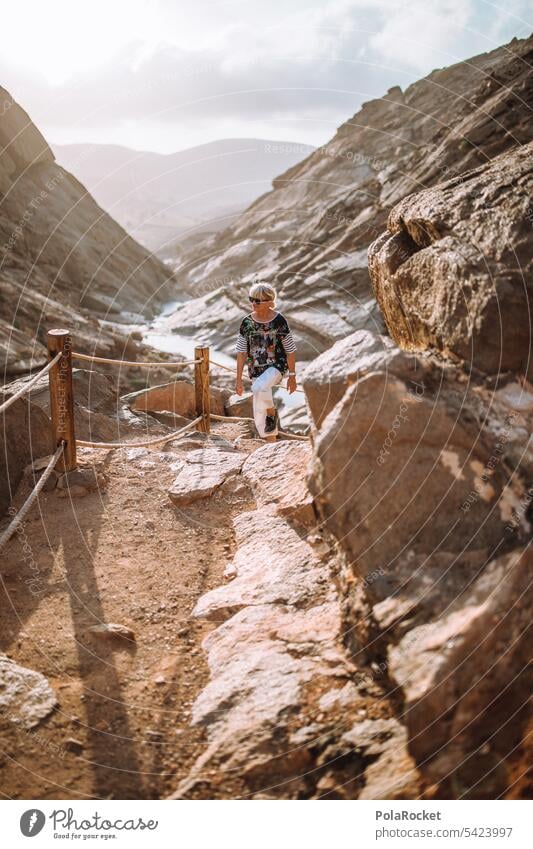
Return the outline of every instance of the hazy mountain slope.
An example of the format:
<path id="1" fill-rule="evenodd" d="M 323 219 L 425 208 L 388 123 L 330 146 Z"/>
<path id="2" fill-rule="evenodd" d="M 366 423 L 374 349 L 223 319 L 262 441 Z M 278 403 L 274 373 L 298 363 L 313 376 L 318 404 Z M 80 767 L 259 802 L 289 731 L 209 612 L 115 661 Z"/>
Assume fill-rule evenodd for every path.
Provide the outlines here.
<path id="1" fill-rule="evenodd" d="M 178 278 L 191 293 L 203 296 L 222 286 L 226 303 L 226 316 L 214 315 L 216 298 L 208 296 L 188 304 L 173 320 L 182 330 L 200 324 L 199 315 L 207 329 L 206 337 L 229 349 L 233 343 L 234 323 L 243 308 L 242 291 L 253 274 L 277 283 L 282 293 L 282 307 L 292 320 L 299 337 L 300 354 L 309 358 L 359 327 L 382 327 L 382 319 L 371 294 L 367 266 L 367 247 L 384 229 L 390 208 L 409 193 L 429 187 L 484 163 L 496 155 L 531 140 L 533 133 L 531 120 L 533 41 L 531 36 L 433 73 L 402 91 L 399 86 L 390 89 L 382 98 L 366 102 L 352 118 L 339 128 L 332 141 L 274 180 L 274 190 L 258 200 L 230 227 L 216 237 L 184 246 Z"/>
<path id="2" fill-rule="evenodd" d="M 79 345 L 96 345 L 101 350 L 113 350 L 116 340 L 114 334 L 99 323 L 98 318 L 110 318 L 122 309 L 148 313 L 165 298 L 169 273 L 161 262 L 137 243 L 98 205 L 80 182 L 57 164 L 48 144 L 25 112 L 4 89 L 0 89 L 0 236 L 0 348 L 4 373 L 16 374 L 43 360 L 44 350 L 41 344 L 49 327 L 65 326 L 76 331 Z"/>
<path id="3" fill-rule="evenodd" d="M 227 226 L 236 214 L 265 192 L 270 191 L 273 177 L 296 163 L 313 150 L 312 146 L 285 142 L 239 138 L 219 140 L 167 155 L 146 151 L 139 151 L 116 145 L 90 144 L 54 145 L 54 151 L 59 162 L 84 182 L 100 204 L 143 244 L 153 250 L 163 248 L 186 230 L 204 228 L 215 231 Z"/>

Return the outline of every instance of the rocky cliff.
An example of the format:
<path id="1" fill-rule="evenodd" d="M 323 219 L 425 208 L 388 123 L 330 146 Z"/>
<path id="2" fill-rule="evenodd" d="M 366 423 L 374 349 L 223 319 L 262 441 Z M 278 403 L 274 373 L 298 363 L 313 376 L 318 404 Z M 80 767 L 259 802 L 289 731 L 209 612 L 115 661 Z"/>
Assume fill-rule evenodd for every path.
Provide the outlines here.
<path id="1" fill-rule="evenodd" d="M 276 179 L 272 190 L 253 204 L 231 227 L 216 236 L 184 244 L 177 273 L 181 283 L 196 299 L 188 303 L 169 322 L 195 335 L 202 326 L 205 339 L 222 347 L 232 348 L 234 326 L 242 310 L 246 285 L 254 275 L 276 283 L 281 293 L 281 307 L 291 320 L 298 340 L 300 359 L 310 359 L 357 329 L 383 330 L 382 316 L 371 291 L 367 265 L 367 247 L 383 231 L 391 209 L 410 193 L 431 187 L 483 165 L 497 155 L 531 140 L 530 107 L 533 88 L 531 69 L 533 42 L 531 36 L 440 70 L 402 90 L 396 85 L 381 98 L 366 102 L 354 116 L 339 128 L 332 140 Z M 477 233 L 481 252 L 493 237 L 496 218 L 487 232 Z M 464 217 L 464 208 L 449 214 Z M 523 208 L 526 198 L 522 193 L 518 207 Z M 497 215 L 504 217 L 508 211 L 500 208 Z M 461 261 L 477 262 L 472 256 Z"/>
<path id="2" fill-rule="evenodd" d="M 99 207 L 81 183 L 56 163 L 48 144 L 28 116 L 5 89 L 0 90 L 0 361 L 5 376 L 21 373 L 45 360 L 44 338 L 50 326 L 65 326 L 75 330 L 78 348 L 96 348 L 101 352 L 123 351 L 126 340 L 105 321 L 115 319 L 122 310 L 150 315 L 167 293 L 169 273 L 160 261 L 140 246 L 107 214 Z"/>
<path id="3" fill-rule="evenodd" d="M 320 544 L 322 559 L 287 545 L 288 563 L 279 551 L 275 519 L 248 515 L 235 520 L 238 554 L 227 570 L 234 583 L 206 594 L 194 614 L 221 623 L 205 642 L 212 680 L 193 706 L 193 721 L 208 728 L 209 746 L 179 789 L 178 796 L 209 796 L 225 771 L 240 778 L 239 792 L 257 797 L 404 798 L 519 798 L 528 795 L 530 662 L 531 570 L 533 388 L 531 384 L 531 265 L 530 250 L 533 145 L 526 121 L 531 93 L 532 38 L 432 74 L 428 78 L 367 105 L 339 131 L 331 144 L 276 181 L 273 191 L 255 204 L 239 225 L 211 245 L 212 253 L 181 270 L 190 289 L 225 276 L 233 283 L 188 304 L 178 314 L 193 326 L 200 305 L 207 316 L 210 338 L 224 345 L 223 321 L 237 314 L 240 288 L 253 271 L 280 284 L 285 312 L 291 317 L 307 357 L 326 348 L 305 369 L 304 386 L 312 423 L 312 446 L 307 477 L 317 527 L 310 534 L 295 526 L 304 545 Z M 258 475 L 259 451 L 241 469 L 256 498 L 281 446 L 268 446 Z M 254 564 L 267 560 L 266 547 L 275 555 L 271 583 Z M 353 162 L 357 151 L 370 151 L 380 162 Z M 279 478 L 290 492 L 291 466 L 285 462 Z M 304 557 L 307 567 L 298 578 L 296 596 L 290 583 Z M 331 621 L 323 617 L 326 604 L 333 603 Z"/>
<path id="4" fill-rule="evenodd" d="M 531 347 L 531 305 L 528 200 L 532 185 L 533 142 L 438 186 L 409 196 L 390 211 L 386 231 L 368 248 L 372 283 L 391 336 L 360 330 L 314 361 L 306 373 L 305 386 L 314 422 L 314 459 L 309 481 L 319 516 L 344 555 L 339 569 L 348 644 L 356 657 L 365 657 L 369 670 L 377 663 L 397 701 L 398 716 L 407 728 L 409 751 L 421 771 L 425 795 L 443 798 L 490 798 L 528 794 L 522 769 L 528 760 L 528 711 L 531 612 L 533 605 L 531 571 L 533 386 L 529 383 Z"/>

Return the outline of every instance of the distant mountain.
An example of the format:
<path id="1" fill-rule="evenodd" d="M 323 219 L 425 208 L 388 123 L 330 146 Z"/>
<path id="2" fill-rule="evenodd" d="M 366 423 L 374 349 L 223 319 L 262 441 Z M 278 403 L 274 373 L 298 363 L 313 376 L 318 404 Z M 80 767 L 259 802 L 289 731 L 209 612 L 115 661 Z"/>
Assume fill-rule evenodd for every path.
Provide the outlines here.
<path id="1" fill-rule="evenodd" d="M 148 151 L 139 151 L 116 145 L 90 144 L 52 145 L 58 162 L 77 176 L 93 195 L 101 206 L 115 218 L 140 242 L 152 250 L 165 254 L 165 246 L 186 232 L 203 230 L 216 231 L 231 224 L 233 217 L 261 195 L 270 191 L 274 177 L 310 154 L 314 148 L 304 144 L 256 139 L 223 139 L 171 154 L 160 154 Z"/>

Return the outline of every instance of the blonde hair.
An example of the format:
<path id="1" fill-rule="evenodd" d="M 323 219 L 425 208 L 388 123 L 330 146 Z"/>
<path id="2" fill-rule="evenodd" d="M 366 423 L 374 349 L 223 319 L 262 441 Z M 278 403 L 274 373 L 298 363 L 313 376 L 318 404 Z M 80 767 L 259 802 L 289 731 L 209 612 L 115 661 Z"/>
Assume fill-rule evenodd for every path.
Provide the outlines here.
<path id="1" fill-rule="evenodd" d="M 269 284 L 262 282 L 256 282 L 250 287 L 249 296 L 253 298 L 257 298 L 263 300 L 272 300 L 275 306 L 277 294 L 275 288 Z"/>

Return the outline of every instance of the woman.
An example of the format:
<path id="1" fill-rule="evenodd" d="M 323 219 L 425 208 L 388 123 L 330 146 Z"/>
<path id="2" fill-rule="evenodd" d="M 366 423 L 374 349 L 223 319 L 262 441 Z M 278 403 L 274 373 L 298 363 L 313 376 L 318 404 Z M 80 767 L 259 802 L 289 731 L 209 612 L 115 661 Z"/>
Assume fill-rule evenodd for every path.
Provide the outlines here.
<path id="1" fill-rule="evenodd" d="M 267 283 L 256 283 L 250 288 L 249 299 L 252 305 L 252 313 L 242 319 L 236 343 L 237 365 L 236 394 L 242 395 L 243 391 L 242 372 L 246 361 L 248 365 L 248 374 L 252 381 L 253 405 L 254 418 L 258 434 L 269 442 L 276 442 L 279 425 L 279 416 L 274 405 L 272 390 L 273 386 L 280 384 L 284 375 L 288 372 L 288 392 L 293 393 L 296 389 L 295 355 L 296 347 L 287 321 L 283 315 L 275 310 L 276 290 Z"/>

